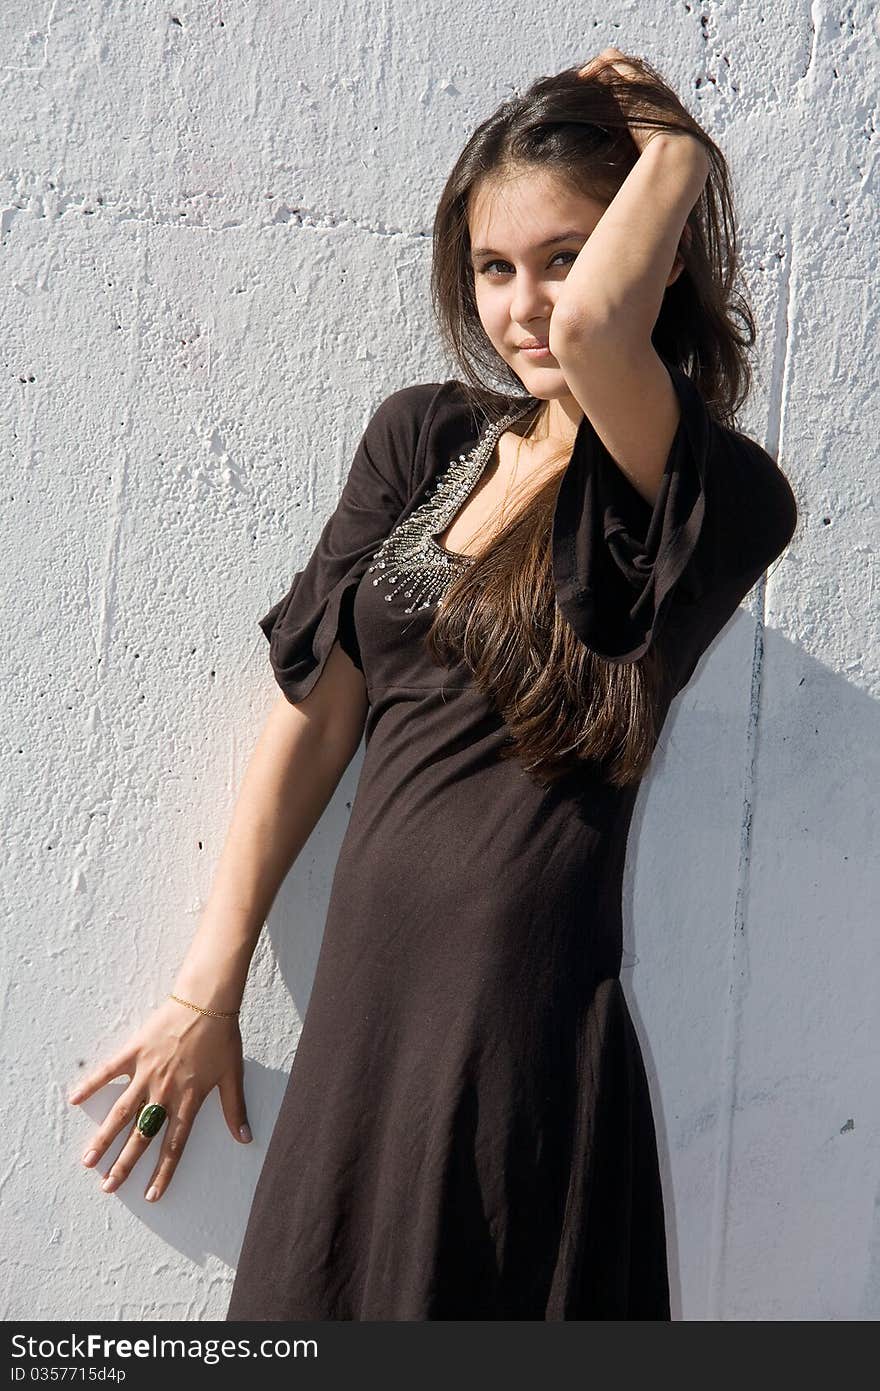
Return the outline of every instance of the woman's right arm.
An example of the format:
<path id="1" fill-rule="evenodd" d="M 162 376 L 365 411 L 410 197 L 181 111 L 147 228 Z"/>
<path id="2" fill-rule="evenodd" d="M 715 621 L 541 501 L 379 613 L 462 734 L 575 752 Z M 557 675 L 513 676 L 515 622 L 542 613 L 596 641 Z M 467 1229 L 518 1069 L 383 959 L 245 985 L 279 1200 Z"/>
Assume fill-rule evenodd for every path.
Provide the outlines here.
<path id="1" fill-rule="evenodd" d="M 336 642 L 316 685 L 305 699 L 294 706 L 282 693 L 271 711 L 246 769 L 203 917 L 173 985 L 173 992 L 206 1008 L 225 1010 L 238 1009 L 259 933 L 283 881 L 328 804 L 361 739 L 367 706 L 364 677 Z"/>
<path id="2" fill-rule="evenodd" d="M 321 675 L 306 698 L 294 705 L 282 694 L 270 712 L 245 771 L 205 910 L 170 990 L 206 1010 L 238 1010 L 255 946 L 279 887 L 318 822 L 359 745 L 368 708 L 364 677 L 336 642 Z M 123 1072 L 132 1079 L 84 1150 L 83 1163 L 93 1168 L 123 1127 L 135 1121 L 143 1100 L 162 1103 L 168 1112 L 159 1157 L 148 1186 L 158 1198 L 167 1187 L 203 1099 L 217 1084 L 226 1121 L 235 1139 L 249 1140 L 243 1089 L 243 1058 L 237 1016 L 213 1019 L 167 997 L 122 1048 L 73 1089 L 68 1100 L 77 1105 Z M 109 1172 L 121 1184 L 149 1142 L 134 1129 Z"/>

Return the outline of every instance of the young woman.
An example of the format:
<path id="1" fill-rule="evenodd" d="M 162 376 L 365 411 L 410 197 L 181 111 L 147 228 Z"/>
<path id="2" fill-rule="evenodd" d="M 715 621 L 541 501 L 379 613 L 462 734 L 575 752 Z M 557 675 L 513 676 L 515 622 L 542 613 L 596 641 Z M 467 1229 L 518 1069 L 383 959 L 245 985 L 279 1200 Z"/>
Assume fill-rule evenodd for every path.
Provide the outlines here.
<path id="1" fill-rule="evenodd" d="M 93 1164 L 134 1116 L 139 1117 L 110 1174 L 120 1183 L 168 1117 L 148 1190 L 165 1193 L 200 1105 L 215 1084 L 232 1134 L 246 1126 L 237 1012 L 255 943 L 277 890 L 365 734 L 365 759 L 335 874 L 316 976 L 294 1064 L 254 1197 L 227 1319 L 669 1319 L 665 1220 L 651 1102 L 638 1042 L 621 987 L 621 888 L 632 807 L 674 695 L 796 528 L 796 499 L 773 458 L 732 424 L 748 388 L 754 321 L 735 288 L 737 258 L 726 166 L 718 149 L 649 65 L 608 49 L 590 64 L 539 81 L 476 129 L 450 174 L 435 218 L 432 292 L 441 330 L 466 379 L 408 385 L 382 399 L 362 435 L 336 509 L 286 595 L 260 620 L 281 692 L 245 776 L 207 909 L 169 998 L 114 1057 L 77 1090 L 77 1102 L 123 1072 L 132 1081 L 88 1147 Z"/>

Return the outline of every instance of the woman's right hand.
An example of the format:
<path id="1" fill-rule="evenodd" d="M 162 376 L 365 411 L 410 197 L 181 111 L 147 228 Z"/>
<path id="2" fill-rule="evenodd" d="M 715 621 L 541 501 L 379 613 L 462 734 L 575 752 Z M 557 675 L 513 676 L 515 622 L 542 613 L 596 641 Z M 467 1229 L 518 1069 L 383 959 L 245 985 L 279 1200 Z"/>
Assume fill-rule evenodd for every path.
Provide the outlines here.
<path id="1" fill-rule="evenodd" d="M 91 1074 L 72 1089 L 68 1102 L 77 1105 L 123 1073 L 132 1080 L 86 1145 L 82 1161 L 85 1167 L 94 1167 L 123 1128 L 131 1123 L 131 1134 L 102 1182 L 103 1191 L 112 1192 L 123 1182 L 152 1140 L 136 1131 L 136 1120 L 145 1102 L 162 1103 L 168 1114 L 160 1132 L 161 1146 L 145 1196 L 151 1202 L 163 1196 L 178 1165 L 196 1115 L 205 1097 L 218 1085 L 222 1109 L 230 1131 L 239 1142 L 248 1143 L 252 1138 L 247 1122 L 243 1083 L 243 1055 L 238 1016 L 219 1018 L 198 1013 L 170 998 L 157 1007 L 124 1045 Z"/>

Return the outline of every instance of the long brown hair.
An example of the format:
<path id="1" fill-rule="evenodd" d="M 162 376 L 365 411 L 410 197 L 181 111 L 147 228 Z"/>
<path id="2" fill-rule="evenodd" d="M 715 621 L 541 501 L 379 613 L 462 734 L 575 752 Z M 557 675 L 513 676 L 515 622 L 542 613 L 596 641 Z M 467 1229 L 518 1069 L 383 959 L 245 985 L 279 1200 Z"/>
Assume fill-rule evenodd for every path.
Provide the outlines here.
<path id="1" fill-rule="evenodd" d="M 684 269 L 668 288 L 651 338 L 657 353 L 689 373 L 715 419 L 730 426 L 752 384 L 747 351 L 755 341 L 754 316 L 735 284 L 740 268 L 730 185 L 725 158 L 656 71 L 642 59 L 626 57 L 638 77 L 624 77 L 606 64 L 599 79 L 579 77 L 577 67 L 535 81 L 523 95 L 505 101 L 471 136 L 454 165 L 442 193 L 434 220 L 431 297 L 443 341 L 461 368 L 464 399 L 487 426 L 528 396 L 513 369 L 499 356 L 483 329 L 475 299 L 468 218 L 470 199 L 484 179 L 503 180 L 530 167 L 557 176 L 578 193 L 609 204 L 639 156 L 628 124 L 689 132 L 705 146 L 712 164 L 704 187 L 688 219 L 679 249 Z M 552 570 L 551 527 L 564 465 L 533 491 L 528 501 L 450 584 L 427 635 L 428 648 L 439 664 L 463 660 L 503 715 L 511 736 L 501 756 L 517 758 L 540 786 L 549 786 L 590 758 L 601 762 L 606 780 L 618 788 L 641 781 L 656 745 L 667 673 L 656 641 L 636 662 L 611 662 L 587 650 L 558 610 Z M 536 407 L 525 428 L 533 431 L 543 417 L 544 403 L 533 397 Z"/>

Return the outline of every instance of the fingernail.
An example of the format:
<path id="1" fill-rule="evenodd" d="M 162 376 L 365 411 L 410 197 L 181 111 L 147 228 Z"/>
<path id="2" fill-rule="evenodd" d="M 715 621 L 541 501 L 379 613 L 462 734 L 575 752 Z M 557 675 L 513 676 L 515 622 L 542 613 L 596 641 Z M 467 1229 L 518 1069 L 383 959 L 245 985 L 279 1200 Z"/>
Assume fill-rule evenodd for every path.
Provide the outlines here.
<path id="1" fill-rule="evenodd" d="M 109 1175 L 103 1182 L 101 1186 L 103 1191 L 108 1192 L 114 1191 L 118 1184 L 119 1180 L 115 1175 Z"/>
<path id="2" fill-rule="evenodd" d="M 80 1098 L 80 1094 L 79 1090 L 75 1090 L 69 1094 L 68 1099 L 69 1104 L 76 1104 Z"/>
<path id="3" fill-rule="evenodd" d="M 159 1192 L 158 1187 L 154 1185 L 150 1187 L 145 1196 L 147 1201 L 152 1202 L 158 1198 Z"/>
<path id="4" fill-rule="evenodd" d="M 239 1129 L 239 1135 L 244 1142 L 249 1142 L 253 1139 L 252 1134 L 248 1124 L 244 1123 Z"/>
<path id="5" fill-rule="evenodd" d="M 94 1150 L 91 1150 L 82 1156 L 82 1162 L 84 1166 L 91 1166 L 98 1159 L 98 1151 Z"/>

